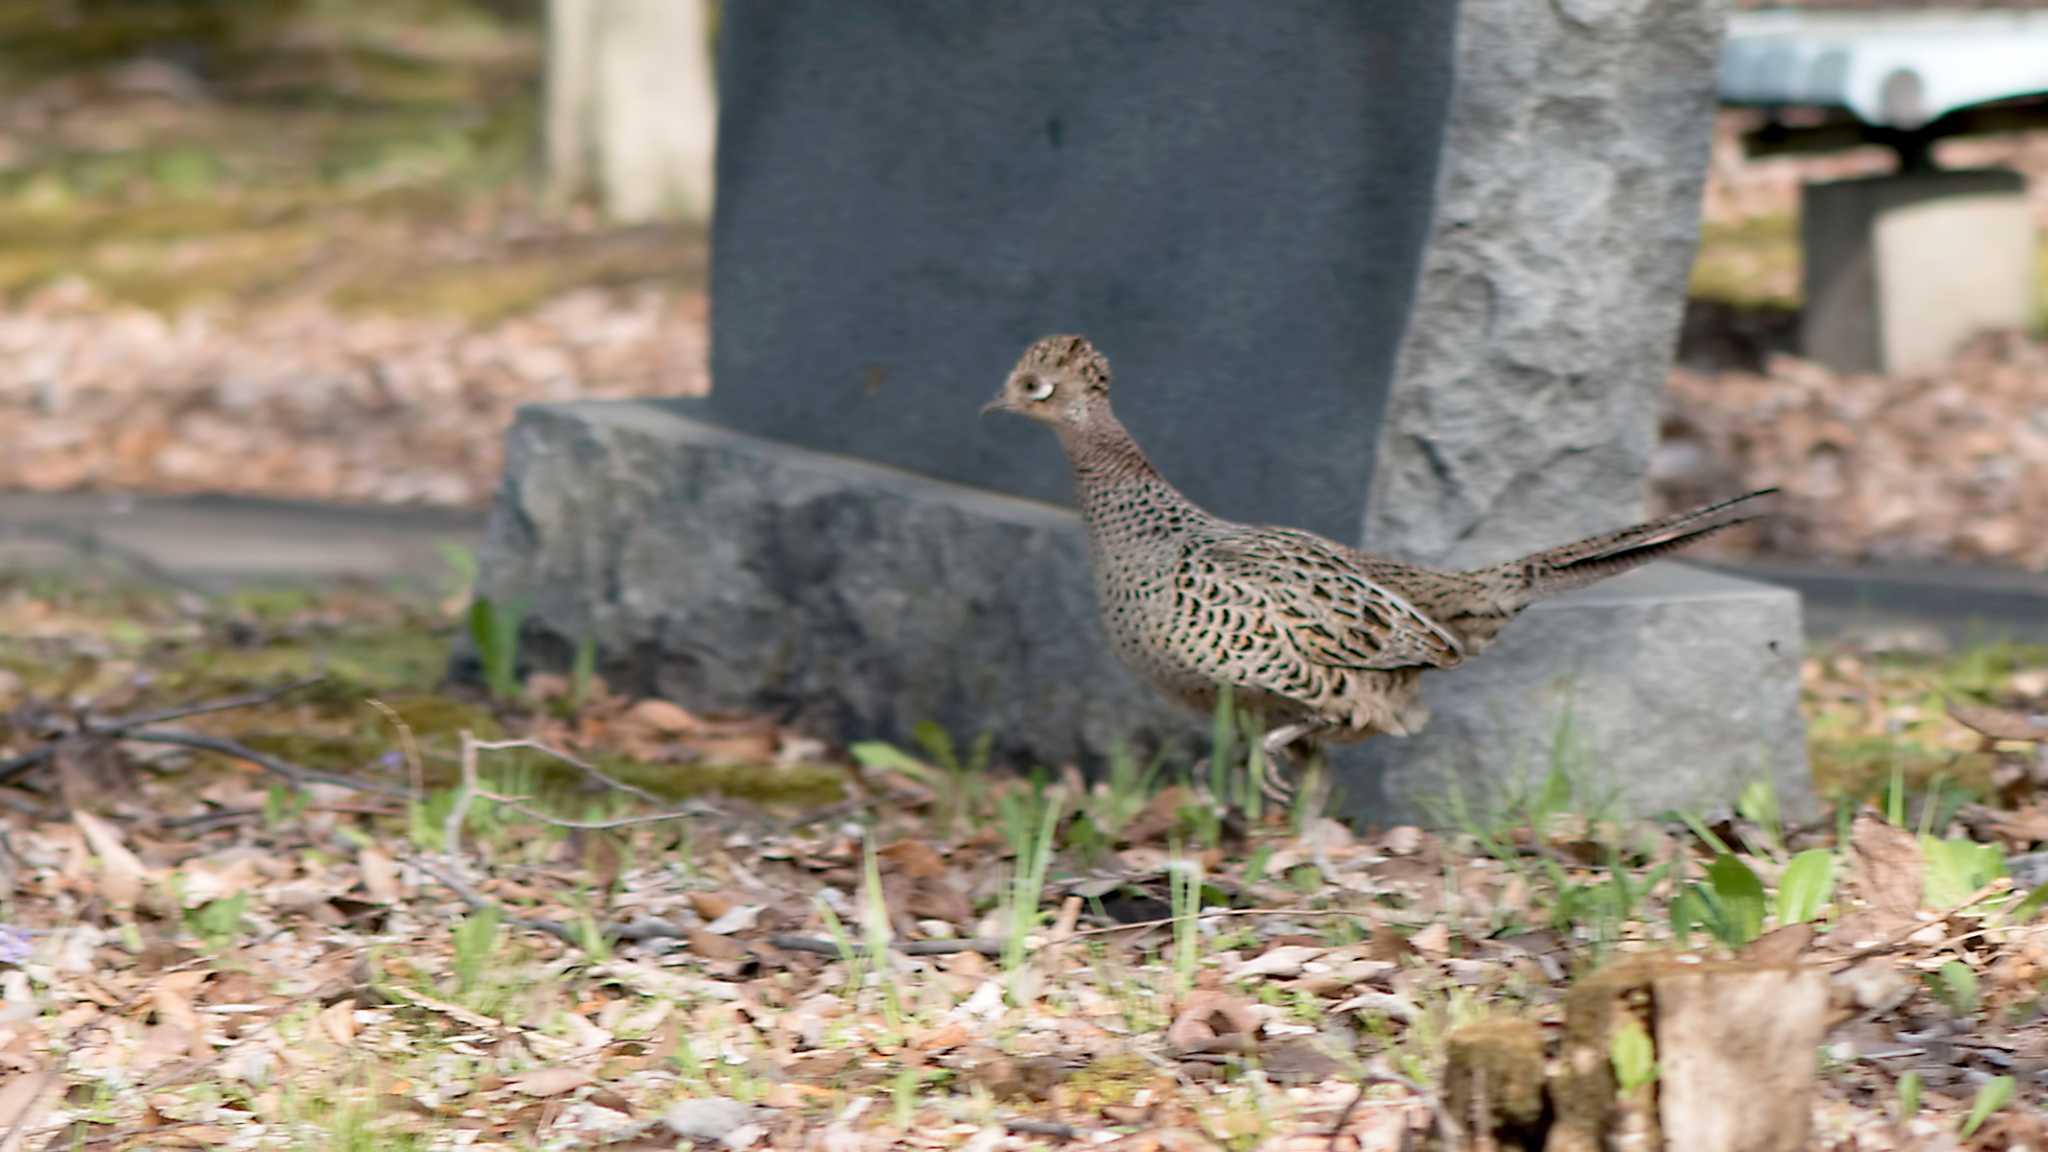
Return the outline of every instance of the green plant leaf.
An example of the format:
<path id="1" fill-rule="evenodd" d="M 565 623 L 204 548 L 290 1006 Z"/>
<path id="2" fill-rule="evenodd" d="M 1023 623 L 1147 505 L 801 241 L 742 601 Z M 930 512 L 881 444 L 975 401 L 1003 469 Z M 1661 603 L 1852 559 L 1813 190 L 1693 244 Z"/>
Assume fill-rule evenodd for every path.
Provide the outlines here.
<path id="1" fill-rule="evenodd" d="M 597 645 L 593 637 L 586 636 L 579 641 L 573 656 L 570 674 L 570 704 L 580 710 L 589 700 L 596 678 Z"/>
<path id="2" fill-rule="evenodd" d="M 1724 926 L 1721 942 L 1731 947 L 1741 947 L 1760 936 L 1766 907 L 1764 889 L 1754 872 L 1735 855 L 1725 854 L 1715 860 L 1708 870 L 1708 881 L 1721 909 Z"/>
<path id="3" fill-rule="evenodd" d="M 1802 924 L 1816 919 L 1831 896 L 1834 879 L 1834 854 L 1828 849 L 1812 849 L 1800 853 L 1789 862 L 1780 878 L 1777 896 L 1777 918 L 1780 925 Z"/>
<path id="4" fill-rule="evenodd" d="M 950 733 L 941 725 L 934 721 L 926 720 L 917 723 L 913 728 L 913 737 L 934 763 L 952 775 L 959 775 L 962 768 L 955 743 Z"/>
<path id="5" fill-rule="evenodd" d="M 1676 941 L 1681 948 L 1690 947 L 1691 932 L 1705 927 L 1711 933 L 1714 929 L 1711 919 L 1713 915 L 1704 890 L 1697 885 L 1690 885 L 1678 893 L 1671 903 L 1670 914 L 1672 931 Z"/>
<path id="6" fill-rule="evenodd" d="M 1980 1002 L 1979 982 L 1975 971 L 1959 960 L 1950 960 L 1935 972 L 1932 977 L 1936 993 L 1956 1016 L 1967 1016 L 1974 1014 Z"/>
<path id="7" fill-rule="evenodd" d="M 1654 1081 L 1659 1071 L 1654 1058 L 1654 1044 L 1645 1029 L 1631 1017 L 1618 1026 L 1610 1037 L 1610 1058 L 1618 1084 L 1624 1093 L 1632 1093 Z"/>
<path id="8" fill-rule="evenodd" d="M 1972 1136 L 1988 1118 L 2010 1101 L 2014 1094 L 2016 1085 L 2013 1076 L 1997 1076 L 1986 1082 L 1981 1086 L 1973 1103 L 1971 1111 L 1961 1130 L 1961 1135 L 1966 1139 Z"/>
<path id="9" fill-rule="evenodd" d="M 863 768 L 879 771 L 896 771 L 923 782 L 935 780 L 935 770 L 929 765 L 911 756 L 889 743 L 878 741 L 853 743 L 848 751 Z"/>
<path id="10" fill-rule="evenodd" d="M 1746 820 L 1759 826 L 1771 839 L 1775 847 L 1780 837 L 1780 816 L 1778 802 L 1774 787 L 1767 778 L 1752 781 L 1743 788 L 1737 802 L 1737 813 Z"/>
<path id="11" fill-rule="evenodd" d="M 472 602 L 469 615 L 469 629 L 480 660 L 487 690 L 494 700 L 506 701 L 516 696 L 519 688 L 517 674 L 520 637 L 525 615 L 525 607 L 518 602 L 500 603 L 481 597 Z"/>
<path id="12" fill-rule="evenodd" d="M 1897 1099 L 1899 1111 L 1899 1122 L 1904 1123 L 1919 1113 L 1921 1103 L 1922 1078 L 1918 1072 L 1909 1070 L 1901 1076 L 1897 1084 Z"/>
<path id="13" fill-rule="evenodd" d="M 1920 839 L 1923 861 L 1923 900 L 1929 908 L 1948 909 L 1960 905 L 1985 885 L 2005 873 L 2003 853 L 1999 846 L 1960 839 L 1949 840 L 1924 837 Z"/>

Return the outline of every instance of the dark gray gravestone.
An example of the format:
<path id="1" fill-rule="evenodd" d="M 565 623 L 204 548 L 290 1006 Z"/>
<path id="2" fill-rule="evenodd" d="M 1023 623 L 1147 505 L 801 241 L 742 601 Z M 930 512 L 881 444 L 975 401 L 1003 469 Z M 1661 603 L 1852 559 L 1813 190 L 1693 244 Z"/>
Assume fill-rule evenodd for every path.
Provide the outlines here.
<path id="1" fill-rule="evenodd" d="M 714 395 L 706 402 L 585 403 L 527 409 L 508 438 L 506 478 L 483 557 L 482 592 L 529 604 L 531 651 L 558 657 L 594 638 L 613 683 L 704 707 L 762 708 L 829 737 L 901 739 L 925 719 L 963 735 L 990 729 L 1013 764 L 1098 758 L 1117 738 L 1195 738 L 1202 727 L 1135 682 L 1115 661 L 1097 623 L 1087 547 L 1051 435 L 974 415 L 1029 340 L 1051 331 L 1084 331 L 1112 356 L 1119 410 L 1171 480 L 1223 516 L 1297 525 L 1409 555 L 1480 562 L 1620 524 L 1636 511 L 1693 241 L 1711 98 L 1720 0 L 1429 0 L 1060 0 L 984 3 L 781 0 L 726 7 L 714 286 Z M 1777 780 L 1789 811 L 1805 792 L 1797 700 L 1798 612 L 1794 596 L 1676 568 L 1642 573 L 1531 609 L 1480 661 L 1425 682 L 1436 718 L 1418 739 L 1373 741 L 1342 763 L 1350 812 L 1387 818 L 1453 786 L 1478 801 L 1562 757 L 1593 770 L 1638 811 L 1726 802 L 1753 775 Z M 1456 59 L 1450 157 L 1437 162 Z"/>
<path id="2" fill-rule="evenodd" d="M 1051 331 L 1084 331 L 1110 354 L 1120 379 L 1118 410 L 1158 464 L 1197 500 L 1226 516 L 1287 522 L 1350 540 L 1358 536 L 1385 399 L 1427 236 L 1453 61 L 1456 4 L 1405 0 L 976 0 L 780 0 L 729 6 L 724 17 L 711 414 L 729 428 L 1000 491 L 1065 502 L 1066 476 L 1051 438 L 972 418 L 1026 342 Z"/>

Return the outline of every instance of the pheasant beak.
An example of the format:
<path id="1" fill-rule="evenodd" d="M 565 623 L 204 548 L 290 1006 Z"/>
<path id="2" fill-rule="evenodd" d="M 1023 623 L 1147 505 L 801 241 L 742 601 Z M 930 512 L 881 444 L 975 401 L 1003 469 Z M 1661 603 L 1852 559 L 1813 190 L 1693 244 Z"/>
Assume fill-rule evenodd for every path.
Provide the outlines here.
<path id="1" fill-rule="evenodd" d="M 1003 395 L 999 395 L 979 408 L 979 413 L 984 416 L 993 413 L 1012 411 L 1011 406 Z"/>

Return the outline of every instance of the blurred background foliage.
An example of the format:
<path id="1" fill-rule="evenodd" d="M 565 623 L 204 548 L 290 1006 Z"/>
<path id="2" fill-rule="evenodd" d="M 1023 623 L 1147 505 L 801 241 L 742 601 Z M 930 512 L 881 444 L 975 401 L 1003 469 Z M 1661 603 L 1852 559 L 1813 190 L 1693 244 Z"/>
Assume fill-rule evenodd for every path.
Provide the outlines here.
<path id="1" fill-rule="evenodd" d="M 702 237 L 671 227 L 626 243 L 608 241 L 587 214 L 540 212 L 539 153 L 545 22 L 542 0 L 0 0 L 0 293 L 12 297 L 70 275 L 85 279 L 105 298 L 173 313 L 189 306 L 235 306 L 312 295 L 347 308 L 440 313 L 484 321 L 517 311 L 569 288 L 702 276 Z"/>

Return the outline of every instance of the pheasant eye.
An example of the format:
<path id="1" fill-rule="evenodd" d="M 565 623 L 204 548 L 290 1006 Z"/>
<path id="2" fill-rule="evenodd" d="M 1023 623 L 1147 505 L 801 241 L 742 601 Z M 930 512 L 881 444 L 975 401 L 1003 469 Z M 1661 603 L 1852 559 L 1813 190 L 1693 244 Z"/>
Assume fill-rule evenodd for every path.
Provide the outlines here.
<path id="1" fill-rule="evenodd" d="M 1024 380 L 1026 397 L 1032 401 L 1042 401 L 1050 397 L 1056 387 L 1051 379 L 1043 377 L 1031 377 Z"/>

